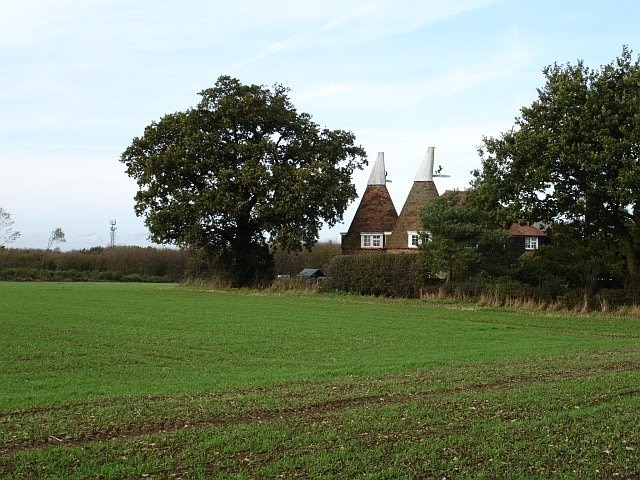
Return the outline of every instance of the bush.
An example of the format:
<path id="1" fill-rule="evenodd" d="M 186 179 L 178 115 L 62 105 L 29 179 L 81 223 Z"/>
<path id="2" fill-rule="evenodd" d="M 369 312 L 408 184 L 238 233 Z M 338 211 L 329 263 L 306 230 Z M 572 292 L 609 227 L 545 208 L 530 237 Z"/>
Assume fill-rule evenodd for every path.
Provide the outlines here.
<path id="1" fill-rule="evenodd" d="M 329 277 L 326 288 L 355 294 L 403 298 L 418 298 L 421 289 L 420 274 L 420 260 L 418 255 L 412 254 L 372 254 L 334 257 L 327 267 L 325 272 Z"/>

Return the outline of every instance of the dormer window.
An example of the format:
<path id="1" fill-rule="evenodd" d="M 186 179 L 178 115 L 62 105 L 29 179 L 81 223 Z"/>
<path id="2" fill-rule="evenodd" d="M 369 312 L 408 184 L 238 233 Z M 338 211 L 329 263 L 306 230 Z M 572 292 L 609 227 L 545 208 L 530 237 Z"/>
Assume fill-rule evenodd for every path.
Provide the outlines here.
<path id="1" fill-rule="evenodd" d="M 362 233 L 361 236 L 361 248 L 366 249 L 382 249 L 384 246 L 384 233 Z"/>

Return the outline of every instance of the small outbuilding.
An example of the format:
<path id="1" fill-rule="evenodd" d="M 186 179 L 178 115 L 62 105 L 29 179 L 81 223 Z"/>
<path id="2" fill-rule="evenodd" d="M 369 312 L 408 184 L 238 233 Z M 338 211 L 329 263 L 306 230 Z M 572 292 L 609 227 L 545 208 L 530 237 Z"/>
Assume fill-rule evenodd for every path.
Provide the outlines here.
<path id="1" fill-rule="evenodd" d="M 299 277 L 304 278 L 318 278 L 325 277 L 324 273 L 319 269 L 307 268 L 309 269 L 303 269 L 298 275 Z"/>
<path id="2" fill-rule="evenodd" d="M 511 248 L 514 254 L 518 256 L 536 251 L 541 246 L 549 243 L 549 237 L 536 226 L 527 224 L 523 225 L 516 223 L 514 223 L 506 233 L 511 238 Z"/>

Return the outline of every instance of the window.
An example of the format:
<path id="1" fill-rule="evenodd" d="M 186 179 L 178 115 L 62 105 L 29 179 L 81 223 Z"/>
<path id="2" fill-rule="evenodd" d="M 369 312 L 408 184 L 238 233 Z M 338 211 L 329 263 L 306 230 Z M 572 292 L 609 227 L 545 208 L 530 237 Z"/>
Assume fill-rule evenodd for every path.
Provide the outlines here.
<path id="1" fill-rule="evenodd" d="M 427 238 L 429 241 L 431 237 L 429 233 L 426 232 L 408 231 L 408 248 L 418 248 L 422 244 L 423 238 Z"/>
<path id="2" fill-rule="evenodd" d="M 409 231 L 408 234 L 408 247 L 411 248 L 418 248 L 418 247 L 421 243 L 421 239 L 419 233 L 414 231 Z"/>
<path id="3" fill-rule="evenodd" d="M 383 234 L 373 233 L 371 234 L 361 234 L 361 247 L 364 248 L 380 249 L 383 248 Z"/>
<path id="4" fill-rule="evenodd" d="M 526 251 L 533 250 L 537 250 L 538 248 L 538 238 L 536 237 L 525 237 L 524 246 Z"/>

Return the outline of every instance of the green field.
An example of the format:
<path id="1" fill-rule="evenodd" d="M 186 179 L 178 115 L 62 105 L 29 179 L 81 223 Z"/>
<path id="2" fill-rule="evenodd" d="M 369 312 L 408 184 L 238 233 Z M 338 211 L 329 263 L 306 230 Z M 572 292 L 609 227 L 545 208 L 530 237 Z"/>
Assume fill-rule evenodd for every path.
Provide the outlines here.
<path id="1" fill-rule="evenodd" d="M 74 283 L 4 283 L 0 283 L 0 478 L 552 478 L 640 478 L 640 320 L 624 318 L 550 315 L 461 304 L 441 304 L 321 294 L 300 295 L 253 292 L 209 292 L 175 285 Z"/>

